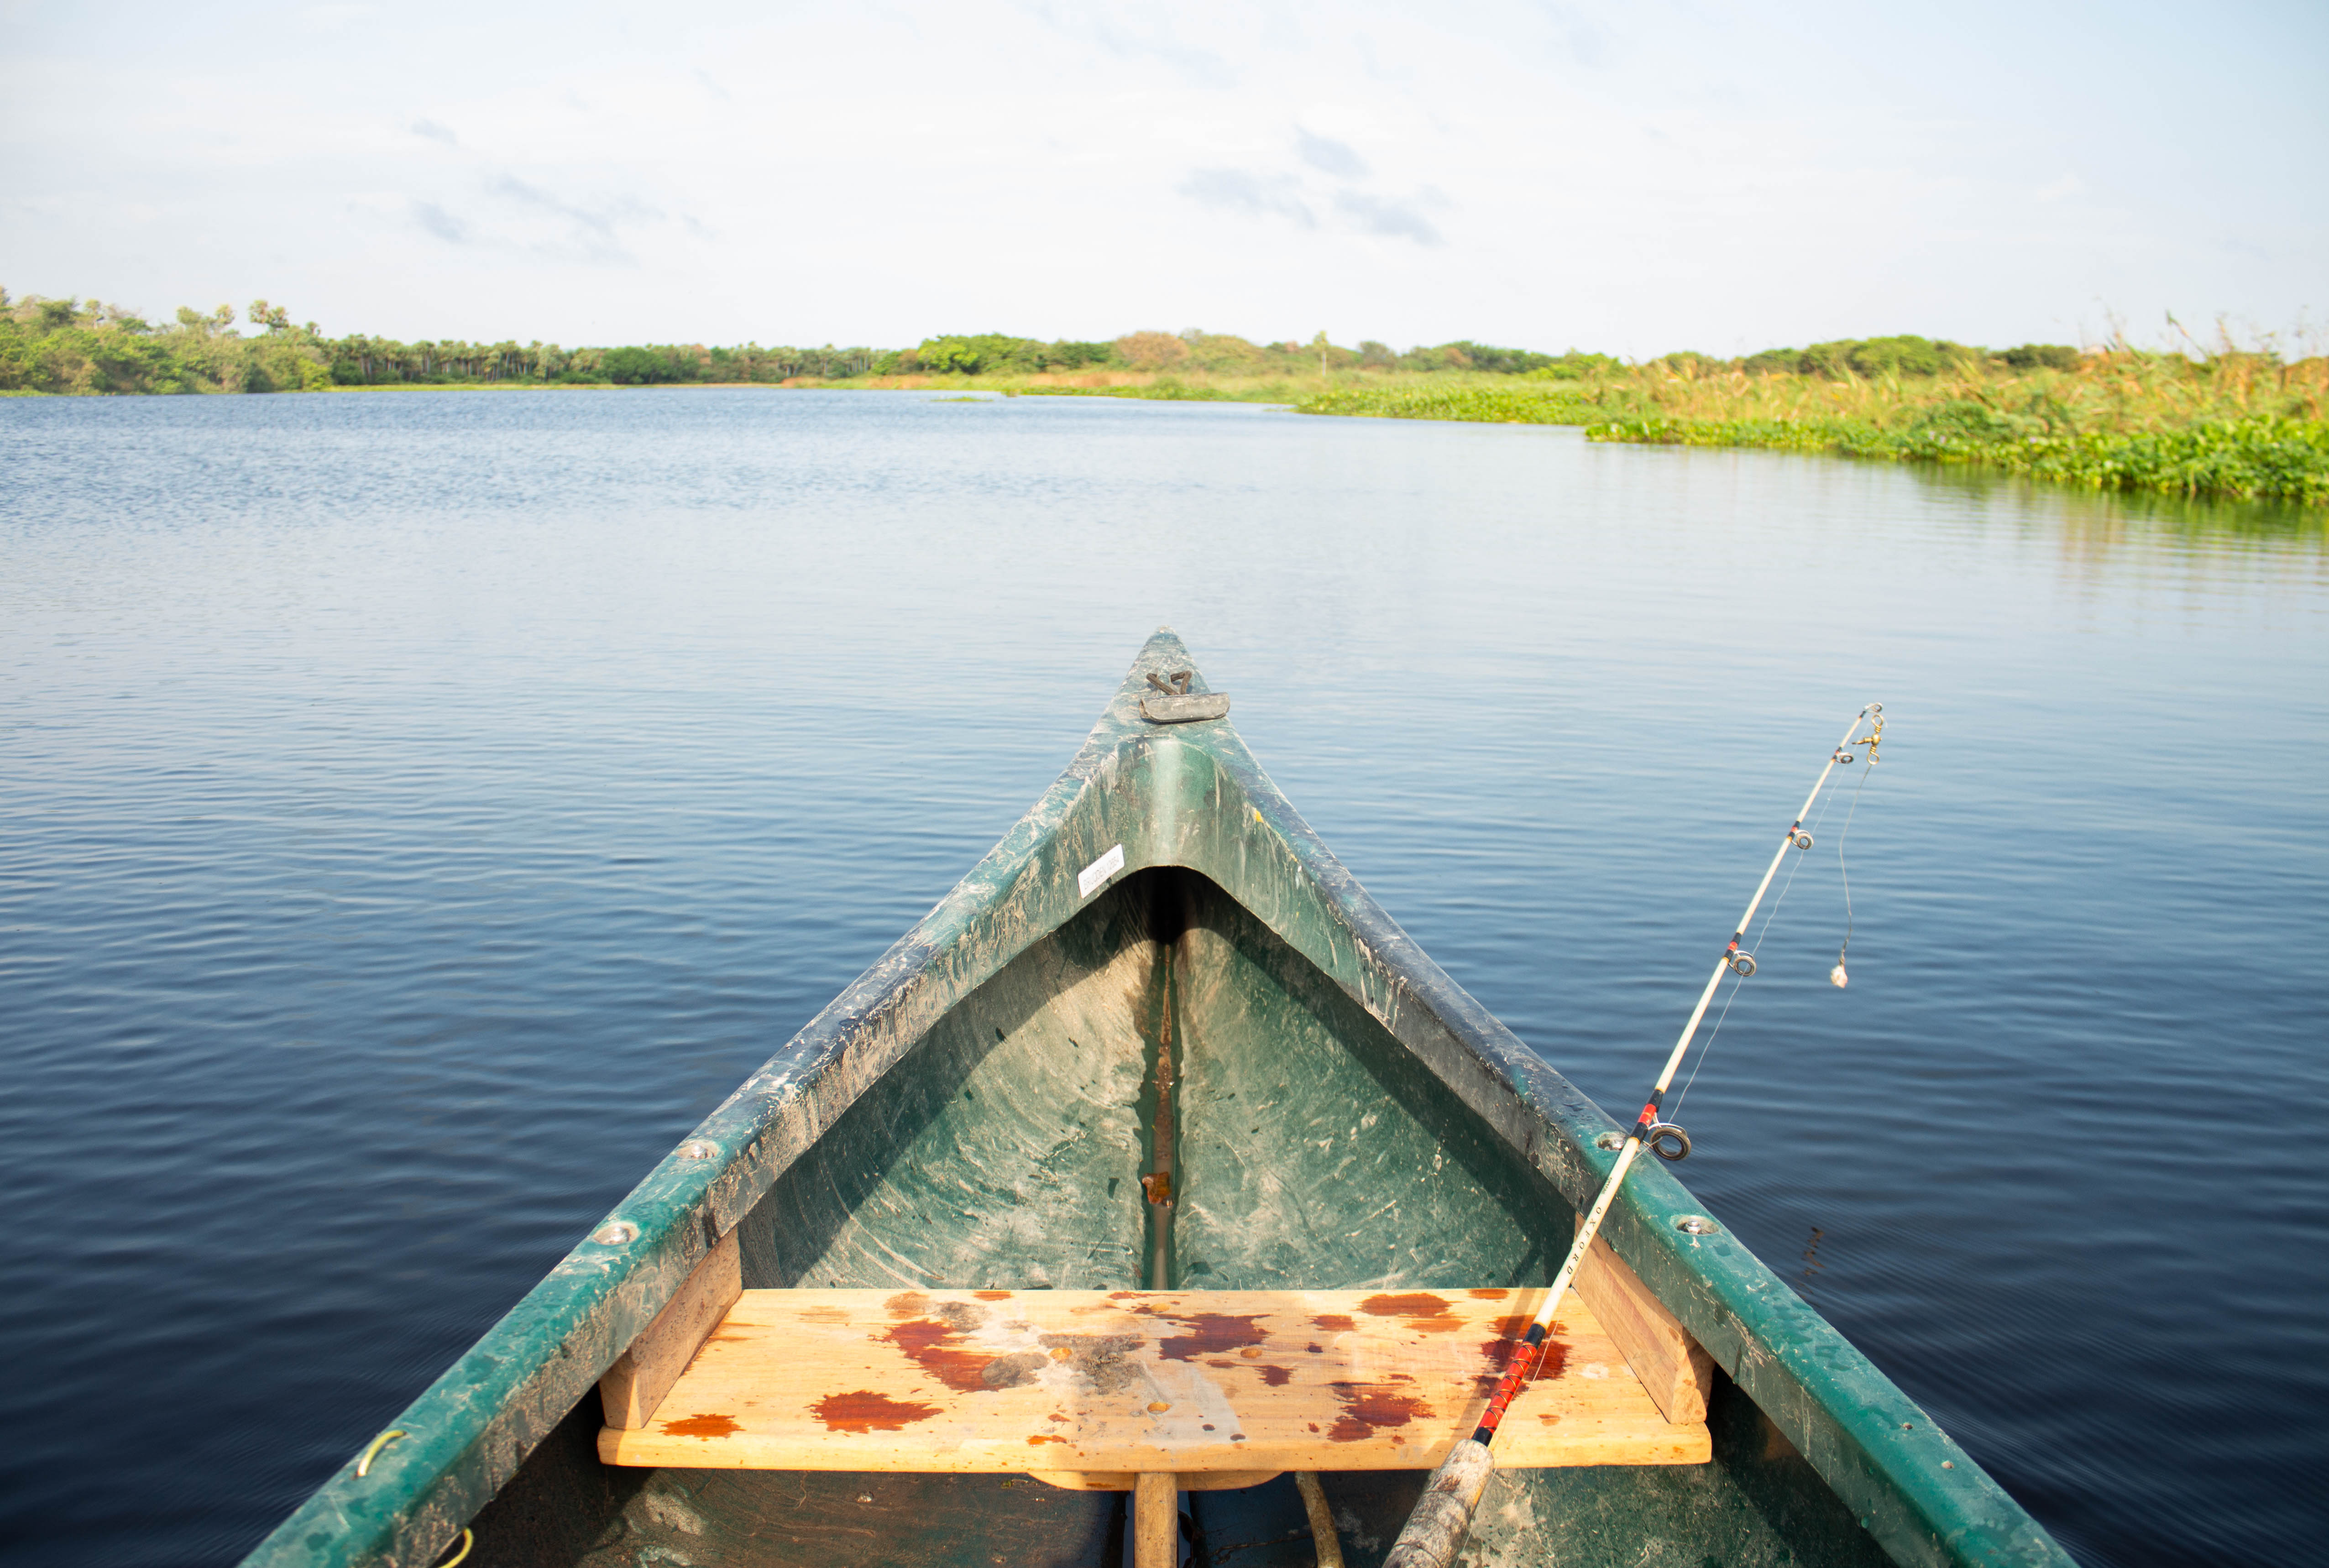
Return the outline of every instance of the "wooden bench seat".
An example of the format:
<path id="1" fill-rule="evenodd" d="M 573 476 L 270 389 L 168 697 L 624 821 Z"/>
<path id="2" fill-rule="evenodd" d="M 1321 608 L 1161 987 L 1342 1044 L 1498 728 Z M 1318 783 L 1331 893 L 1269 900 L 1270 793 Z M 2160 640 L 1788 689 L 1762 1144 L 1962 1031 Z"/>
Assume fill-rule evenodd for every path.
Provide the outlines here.
<path id="1" fill-rule="evenodd" d="M 684 1291 L 603 1385 L 608 1421 L 599 1449 L 611 1465 L 782 1469 L 1029 1472 L 1059 1485 L 1131 1488 L 1136 1474 L 1171 1472 L 1183 1488 L 1254 1484 L 1279 1472 L 1431 1468 L 1472 1429 L 1505 1355 L 1542 1297 L 1536 1289 L 1270 1291 L 730 1290 L 716 1277 L 692 1304 Z M 1513 1403 L 1495 1445 L 1503 1467 L 1701 1463 L 1711 1457 L 1702 1388 L 1677 1400 L 1673 1365 L 1655 1373 L 1671 1422 L 1581 1291 L 1562 1305 L 1545 1370 Z M 1703 1373 L 1702 1351 L 1680 1381 Z M 668 1319 L 677 1338 L 656 1346 Z"/>

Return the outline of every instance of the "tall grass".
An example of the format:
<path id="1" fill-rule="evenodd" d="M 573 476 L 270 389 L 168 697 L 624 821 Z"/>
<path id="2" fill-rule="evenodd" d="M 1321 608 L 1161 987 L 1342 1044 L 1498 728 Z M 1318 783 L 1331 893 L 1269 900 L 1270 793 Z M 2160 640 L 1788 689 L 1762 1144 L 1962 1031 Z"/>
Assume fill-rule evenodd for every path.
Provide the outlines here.
<path id="1" fill-rule="evenodd" d="M 1306 413 L 1583 425 L 1590 440 L 1696 446 L 1766 448 L 1882 459 L 1974 464 L 2097 488 L 2329 504 L 2329 359 L 2284 363 L 2268 354 L 2227 349 L 2206 356 L 2153 354 L 2120 347 L 2063 369 L 2006 373 L 1968 364 L 1942 375 L 1913 378 L 1767 374 L 1659 363 L 1609 371 L 1576 383 L 1501 377 L 1496 383 L 1458 386 L 1387 383 L 1322 392 L 1296 405 Z"/>

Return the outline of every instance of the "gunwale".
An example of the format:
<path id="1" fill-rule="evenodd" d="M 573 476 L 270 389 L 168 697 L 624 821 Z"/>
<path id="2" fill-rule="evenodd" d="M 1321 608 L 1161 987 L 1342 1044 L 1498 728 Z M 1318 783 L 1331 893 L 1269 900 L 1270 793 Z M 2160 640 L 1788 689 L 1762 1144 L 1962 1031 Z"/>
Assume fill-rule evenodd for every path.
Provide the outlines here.
<path id="1" fill-rule="evenodd" d="M 1588 1201 L 1616 1157 L 1596 1141 L 1617 1125 L 1447 977 L 1372 898 L 1272 783 L 1226 719 L 1160 727 L 1138 711 L 1150 675 L 1196 667 L 1178 636 L 1163 628 L 1148 641 L 1076 756 L 1036 804 L 937 905 L 714 1110 L 487 1333 L 389 1424 L 407 1434 L 380 1451 L 363 1478 L 352 1458 L 245 1559 L 265 1566 L 433 1563 L 771 1185 L 949 1009 L 1082 907 L 1077 874 L 1120 845 L 1124 876 L 1155 866 L 1200 872 L 1355 1000 L 1457 1099 L 1573 1204 Z M 1721 1227 L 1690 1236 L 1676 1224 L 1702 1212 L 1669 1170 L 1636 1167 L 1602 1233 L 1898 1563 L 2060 1564 L 2070 1560 L 2035 1521 L 1913 1402 Z"/>

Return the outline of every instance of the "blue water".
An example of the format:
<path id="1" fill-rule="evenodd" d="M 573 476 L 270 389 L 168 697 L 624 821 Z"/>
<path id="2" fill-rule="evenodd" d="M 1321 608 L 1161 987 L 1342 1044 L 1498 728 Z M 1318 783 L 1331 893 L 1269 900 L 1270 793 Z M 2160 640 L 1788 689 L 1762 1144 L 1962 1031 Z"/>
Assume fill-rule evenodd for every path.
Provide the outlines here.
<path id="1" fill-rule="evenodd" d="M 229 1563 L 429 1383 L 693 1124 L 938 898 L 1056 775 L 1154 626 L 1177 627 L 1266 768 L 1386 906 L 1460 981 L 1605 1105 L 1633 1107 L 1826 748 L 1872 697 L 1892 721 L 1851 822 L 1852 988 L 1825 984 L 1843 933 L 1836 798 L 1683 1113 L 1700 1151 L 1681 1174 L 2089 1564 L 2318 1561 L 2329 1390 L 2329 1185 L 2319 1147 L 2329 967 L 2329 555 L 2319 524 L 2270 509 L 2144 503 L 1796 457 L 1588 446 L 1571 430 L 1313 420 L 1256 408 L 773 392 L 638 392 L 0 402 L 0 1183 L 9 1204 L 0 1291 L 0 1563 Z"/>

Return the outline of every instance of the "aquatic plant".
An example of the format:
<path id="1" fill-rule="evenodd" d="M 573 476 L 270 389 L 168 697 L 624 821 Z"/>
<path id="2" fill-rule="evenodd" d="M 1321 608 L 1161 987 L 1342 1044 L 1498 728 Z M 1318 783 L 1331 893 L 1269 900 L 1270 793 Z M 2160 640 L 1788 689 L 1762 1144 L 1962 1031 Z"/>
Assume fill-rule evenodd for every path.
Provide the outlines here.
<path id="1" fill-rule="evenodd" d="M 1692 420 L 1656 417 L 1629 419 L 1588 426 L 1588 439 L 1701 447 L 1760 448 L 1821 452 L 1856 458 L 1978 464 L 2045 479 L 2106 489 L 2329 505 L 2329 424 L 2261 414 L 2241 419 L 2197 422 L 2176 429 L 2026 434 L 2007 420 L 1986 422 L 1957 415 L 1929 420 L 1906 430 L 1889 430 L 1855 420 Z"/>
<path id="2" fill-rule="evenodd" d="M 2122 345 L 2064 363 L 2057 345 L 2032 345 L 1976 360 L 1938 354 L 1960 345 L 1932 344 L 1931 374 L 1915 373 L 1928 360 L 1895 355 L 1896 373 L 1862 376 L 1853 364 L 1876 362 L 1867 354 L 1821 354 L 1809 371 L 1749 368 L 1686 354 L 1600 372 L 1577 383 L 1552 387 L 1524 377 L 1468 385 L 1393 380 L 1319 392 L 1296 406 L 1309 413 L 1585 426 L 1591 440 L 1813 451 L 1856 458 L 1981 465 L 2064 483 L 2174 495 L 2329 503 L 2329 360 L 2281 361 L 2271 354 L 2221 345 L 2214 354 L 2145 354 Z M 1873 340 L 1895 348 L 1926 340 Z"/>

